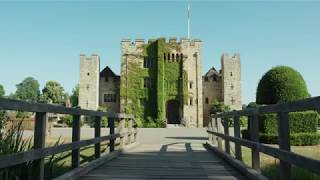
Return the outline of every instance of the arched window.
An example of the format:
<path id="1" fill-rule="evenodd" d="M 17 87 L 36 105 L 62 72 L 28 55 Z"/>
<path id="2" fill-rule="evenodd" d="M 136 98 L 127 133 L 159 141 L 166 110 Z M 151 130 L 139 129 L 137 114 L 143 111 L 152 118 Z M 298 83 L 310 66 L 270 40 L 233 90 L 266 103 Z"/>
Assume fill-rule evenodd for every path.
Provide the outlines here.
<path id="1" fill-rule="evenodd" d="M 174 54 L 172 54 L 172 59 L 173 63 L 174 61 L 175 57 L 174 59 Z"/>
<path id="2" fill-rule="evenodd" d="M 183 59 L 183 54 L 181 53 L 180 58 L 181 62 Z"/>
<path id="3" fill-rule="evenodd" d="M 166 60 L 166 54 L 164 52 L 164 60 Z"/>
<path id="4" fill-rule="evenodd" d="M 179 59 L 180 61 L 179 54 L 176 54 L 176 59 L 178 63 Z"/>

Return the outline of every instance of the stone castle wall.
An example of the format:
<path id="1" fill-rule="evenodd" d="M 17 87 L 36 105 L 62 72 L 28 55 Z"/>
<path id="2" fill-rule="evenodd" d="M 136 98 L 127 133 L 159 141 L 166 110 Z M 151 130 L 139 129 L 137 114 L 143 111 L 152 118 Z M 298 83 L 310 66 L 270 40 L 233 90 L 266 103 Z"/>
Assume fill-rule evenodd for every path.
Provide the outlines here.
<path id="1" fill-rule="evenodd" d="M 221 59 L 222 69 L 222 78 L 223 82 L 222 85 L 223 99 L 225 104 L 230 106 L 230 108 L 234 110 L 238 110 L 242 108 L 241 99 L 241 71 L 240 60 L 240 56 L 241 55 L 237 54 L 232 55 L 224 54 Z"/>
<path id="2" fill-rule="evenodd" d="M 165 111 L 166 102 L 171 98 L 175 99 L 180 101 L 180 106 L 181 124 L 187 127 L 202 127 L 207 125 L 210 119 L 209 114 L 210 108 L 210 104 L 216 101 L 222 101 L 233 109 L 241 109 L 241 75 L 240 58 L 239 54 L 232 55 L 224 54 L 221 58 L 221 70 L 218 72 L 214 71 L 217 77 L 208 77 L 202 76 L 202 67 L 201 50 L 202 42 L 199 40 L 191 40 L 183 38 L 178 42 L 176 38 L 172 38 L 168 41 L 164 41 L 165 50 L 161 49 L 162 44 L 156 44 L 157 51 L 153 53 L 153 49 L 148 46 L 158 40 L 152 38 L 146 42 L 142 39 L 137 39 L 134 41 L 127 39 L 121 40 L 121 58 L 120 81 L 115 82 L 111 77 L 107 82 L 105 77 L 100 77 L 100 61 L 99 56 L 95 55 L 88 57 L 84 55 L 80 55 L 80 79 L 79 104 L 82 108 L 96 110 L 100 106 L 107 106 L 109 111 L 116 112 L 138 113 L 143 114 L 148 112 L 144 118 L 148 116 L 155 118 L 159 115 L 159 111 Z M 171 67 L 170 63 L 181 63 L 182 71 L 177 80 L 167 77 L 164 73 L 169 73 L 166 71 L 159 71 L 157 66 L 165 68 Z M 177 56 L 183 55 L 183 61 L 170 62 L 170 60 L 165 60 L 166 53 L 163 51 L 170 52 L 170 55 Z M 117 99 L 116 103 L 106 103 L 104 100 L 104 94 L 117 94 Z M 143 88 L 143 81 L 144 77 L 150 77 L 153 87 L 148 89 Z M 148 69 L 144 68 L 144 60 L 150 58 L 153 62 L 152 68 Z M 172 81 L 177 81 L 179 84 L 173 86 L 168 82 L 168 78 Z M 145 100 L 152 99 L 147 106 L 141 102 Z M 130 94 L 138 94 L 136 98 L 131 98 Z M 175 91 L 182 86 L 178 93 L 167 91 Z M 162 85 L 157 84 L 160 80 L 164 81 Z M 129 92 L 131 87 L 135 87 L 133 92 Z M 180 99 L 179 94 L 183 95 Z M 131 67 L 136 65 L 135 69 Z M 129 106 L 130 111 L 127 111 Z"/>
<path id="3" fill-rule="evenodd" d="M 79 93 L 79 106 L 84 109 L 95 110 L 97 110 L 99 106 L 99 82 L 100 64 L 100 60 L 98 55 L 93 55 L 89 57 L 87 57 L 84 55 L 80 55 L 80 72 Z"/>
<path id="4" fill-rule="evenodd" d="M 108 77 L 107 81 L 106 78 L 107 77 L 100 77 L 99 96 L 99 105 L 107 108 L 107 111 L 114 112 L 120 112 L 120 98 L 119 96 L 120 92 L 120 87 L 119 83 L 115 78 L 117 77 Z M 116 102 L 105 102 L 106 95 L 114 95 L 116 98 Z"/>

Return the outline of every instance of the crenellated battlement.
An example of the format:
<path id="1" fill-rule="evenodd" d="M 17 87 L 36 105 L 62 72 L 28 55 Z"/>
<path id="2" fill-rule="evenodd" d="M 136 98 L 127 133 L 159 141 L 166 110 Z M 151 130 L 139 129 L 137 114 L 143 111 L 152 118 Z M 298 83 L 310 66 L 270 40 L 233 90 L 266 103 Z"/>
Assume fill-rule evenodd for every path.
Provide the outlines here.
<path id="1" fill-rule="evenodd" d="M 80 59 L 92 60 L 93 59 L 99 59 L 99 55 L 95 54 L 93 54 L 90 56 L 86 56 L 86 54 L 80 54 Z"/>
<path id="2" fill-rule="evenodd" d="M 164 39 L 165 42 L 169 44 L 186 44 L 192 46 L 193 46 L 198 43 L 198 44 L 202 42 L 200 39 L 193 39 L 191 40 L 187 38 L 180 38 L 179 42 L 177 39 L 178 38 L 173 37 L 168 39 L 164 38 L 158 38 L 160 39 Z M 137 39 L 133 40 L 129 39 L 123 39 L 121 42 L 122 45 L 126 45 L 137 46 L 147 44 L 145 43 L 149 44 L 156 41 L 157 39 L 152 38 L 147 40 L 143 39 Z"/>
<path id="3" fill-rule="evenodd" d="M 221 58 L 222 60 L 226 59 L 235 60 L 240 60 L 240 54 L 238 53 L 234 53 L 233 55 L 227 54 L 229 53 L 224 53 Z"/>

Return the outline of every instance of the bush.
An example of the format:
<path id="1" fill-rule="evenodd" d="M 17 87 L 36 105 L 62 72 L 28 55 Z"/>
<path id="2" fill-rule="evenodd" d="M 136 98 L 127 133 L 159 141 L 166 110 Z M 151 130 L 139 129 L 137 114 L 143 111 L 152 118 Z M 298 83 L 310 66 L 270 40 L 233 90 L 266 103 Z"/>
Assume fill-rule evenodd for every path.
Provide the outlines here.
<path id="1" fill-rule="evenodd" d="M 317 125 L 319 120 L 319 116 L 317 112 L 313 111 L 308 111 L 304 112 L 292 112 L 288 114 L 289 121 L 290 133 L 299 133 L 306 132 L 313 133 L 317 132 Z M 277 115 L 275 114 L 265 114 L 260 116 L 259 121 L 259 131 L 260 133 L 271 134 L 278 134 Z"/>
<path id="2" fill-rule="evenodd" d="M 320 144 L 320 134 L 318 133 L 294 133 L 290 134 L 290 145 L 298 146 L 315 145 Z M 267 144 L 278 144 L 278 135 L 272 134 L 259 133 L 259 142 Z M 250 135 L 248 130 L 242 130 L 242 137 L 245 139 L 250 139 Z"/>
<path id="3" fill-rule="evenodd" d="M 275 104 L 281 102 L 285 102 L 299 100 L 304 99 L 310 97 L 304 80 L 300 73 L 292 68 L 285 66 L 279 66 L 271 69 L 263 76 L 258 85 L 256 97 L 256 104 Z"/>

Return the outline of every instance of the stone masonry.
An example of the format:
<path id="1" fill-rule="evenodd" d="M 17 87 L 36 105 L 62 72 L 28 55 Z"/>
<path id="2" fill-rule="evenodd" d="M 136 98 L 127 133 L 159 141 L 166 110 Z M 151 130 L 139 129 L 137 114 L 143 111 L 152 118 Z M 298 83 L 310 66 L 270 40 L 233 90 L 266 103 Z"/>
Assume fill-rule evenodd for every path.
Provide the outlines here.
<path id="1" fill-rule="evenodd" d="M 215 101 L 221 101 L 228 105 L 233 109 L 241 109 L 241 83 L 240 58 L 239 54 L 231 55 L 223 54 L 221 60 L 221 70 L 217 71 L 215 68 L 211 68 L 205 75 L 202 75 L 201 40 L 190 40 L 182 37 L 179 42 L 175 37 L 168 40 L 151 39 L 146 42 L 142 39 L 138 39 L 134 41 L 127 39 L 121 40 L 121 63 L 120 76 L 116 75 L 109 67 L 104 68 L 100 73 L 100 61 L 99 56 L 93 55 L 90 57 L 80 56 L 80 81 L 79 104 L 81 108 L 96 110 L 100 106 L 104 106 L 109 112 L 122 112 L 133 113 L 135 116 L 144 120 L 150 117 L 153 119 L 163 119 L 168 124 L 179 124 L 186 127 L 200 127 L 207 126 L 209 120 L 210 104 Z M 166 73 L 172 73 L 170 67 L 181 67 L 181 70 L 177 69 L 176 78 L 168 76 Z M 130 88 L 135 87 L 134 96 L 130 95 Z M 171 121 L 172 117 L 177 117 L 177 120 Z M 132 67 L 137 65 L 138 70 Z M 139 79 L 132 79 L 133 76 Z M 166 49 L 161 49 L 162 45 Z M 177 106 L 177 111 L 173 110 Z"/>

